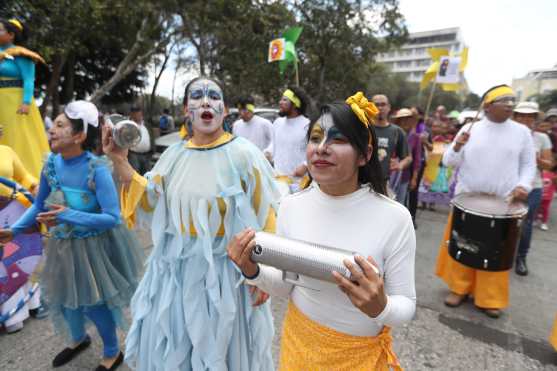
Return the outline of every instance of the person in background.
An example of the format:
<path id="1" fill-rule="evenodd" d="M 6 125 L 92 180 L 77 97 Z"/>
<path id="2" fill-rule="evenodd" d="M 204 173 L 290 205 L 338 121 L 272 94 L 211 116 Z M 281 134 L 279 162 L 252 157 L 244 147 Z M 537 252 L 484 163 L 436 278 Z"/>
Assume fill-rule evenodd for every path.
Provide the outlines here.
<path id="1" fill-rule="evenodd" d="M 139 126 L 141 133 L 141 141 L 135 146 L 129 149 L 128 158 L 130 164 L 138 173 L 143 174 L 150 170 L 151 150 L 151 143 L 149 131 L 145 125 L 144 122 L 143 112 L 139 106 L 132 106 L 130 110 L 129 118 Z"/>
<path id="2" fill-rule="evenodd" d="M 273 122 L 273 138 L 270 145 L 264 151 L 266 157 L 272 159 L 273 164 L 279 180 L 288 184 L 292 192 L 298 189 L 297 185 L 302 177 L 307 173 L 307 169 L 305 153 L 306 135 L 310 122 L 306 115 L 310 106 L 310 102 L 309 98 L 301 88 L 292 86 L 284 91 L 279 102 L 279 117 Z"/>
<path id="3" fill-rule="evenodd" d="M 490 193 L 502 198 L 510 198 L 517 201 L 526 201 L 534 179 L 536 170 L 536 157 L 531 131 L 522 125 L 510 120 L 516 100 L 513 89 L 506 85 L 499 85 L 488 90 L 482 98 L 485 115 L 483 119 L 475 123 L 464 126 L 443 156 L 443 163 L 448 166 L 458 167 L 459 174 L 455 194 L 474 192 Z M 462 264 L 449 255 L 447 242 L 450 238 L 452 227 L 452 215 L 450 213 L 440 247 L 437 262 L 436 273 L 447 285 L 450 291 L 445 300 L 445 306 L 456 307 L 463 303 L 469 295 L 473 295 L 475 305 L 492 319 L 500 317 L 503 309 L 509 305 L 510 270 L 497 272 L 480 270 Z"/>
<path id="4" fill-rule="evenodd" d="M 557 166 L 551 171 L 544 171 L 542 176 L 543 180 L 543 191 L 541 204 L 539 212 L 539 216 L 541 221 L 540 229 L 544 231 L 548 231 L 549 229 L 548 225 L 550 213 L 551 206 L 557 187 Z"/>
<path id="5" fill-rule="evenodd" d="M 416 127 L 418 120 L 418 116 L 413 113 L 410 109 L 404 108 L 398 110 L 394 117 L 394 122 L 404 130 L 406 135 L 409 151 L 412 158 L 412 162 L 410 166 L 401 171 L 396 200 L 402 204 L 408 207 L 408 190 L 416 190 L 418 186 L 418 179 L 421 163 L 422 146 L 419 134 L 416 133 Z M 411 214 L 413 222 L 415 221 L 415 209 L 413 214 Z"/>
<path id="6" fill-rule="evenodd" d="M 21 23 L 16 19 L 4 20 L 0 18 L 0 124 L 4 125 L 4 133 L 0 141 L 0 145 L 6 145 L 12 148 L 21 160 L 24 166 L 34 177 L 38 178 L 40 173 L 45 155 L 49 152 L 48 142 L 41 116 L 33 97 L 35 78 L 35 63 L 45 63 L 42 57 L 36 53 L 21 46 L 25 39 L 26 31 Z"/>
<path id="7" fill-rule="evenodd" d="M 434 119 L 445 123 L 449 121 L 449 117 L 447 115 L 447 110 L 445 106 L 443 105 L 439 105 L 436 109 L 433 116 Z"/>
<path id="8" fill-rule="evenodd" d="M 554 160 L 557 161 L 557 107 L 549 109 L 545 114 L 544 121 L 548 123 L 550 128 L 550 133 L 548 133 L 552 142 L 553 147 L 552 152 L 553 152 Z"/>
<path id="9" fill-rule="evenodd" d="M 425 207 L 434 212 L 436 204 L 448 205 L 452 196 L 451 191 L 451 186 L 454 180 L 453 175 L 453 168 L 449 166 L 445 166 L 442 161 L 443 155 L 448 148 L 451 141 L 448 131 L 448 123 L 436 120 L 431 127 L 431 142 L 425 142 L 426 151 L 426 159 L 423 176 L 419 188 L 419 199 Z"/>
<path id="10" fill-rule="evenodd" d="M 271 145 L 273 137 L 273 124 L 268 120 L 255 114 L 254 98 L 250 96 L 239 98 L 237 105 L 240 117 L 233 125 L 233 134 L 247 139 L 258 147 L 262 152 Z"/>
<path id="11" fill-rule="evenodd" d="M 553 162 L 551 150 L 552 146 L 550 139 L 546 134 L 535 131 L 536 122 L 539 115 L 539 107 L 537 102 L 521 102 L 514 108 L 513 115 L 513 120 L 524 125 L 531 131 L 536 153 L 537 164 L 536 165 L 536 174 L 532 184 L 532 188 L 528 195 L 528 213 L 525 221 L 522 226 L 521 235 L 516 258 L 515 270 L 516 274 L 523 276 L 528 275 L 528 270 L 526 262 L 527 255 L 531 244 L 532 231 L 533 223 L 541 203 L 543 185 L 541 171 L 552 169 Z"/>
<path id="12" fill-rule="evenodd" d="M 372 97 L 372 101 L 379 110 L 379 114 L 374 122 L 374 126 L 378 141 L 377 145 L 378 149 L 379 159 L 386 184 L 389 182 L 391 172 L 400 172 L 410 166 L 412 158 L 408 150 L 408 145 L 404 131 L 398 126 L 388 121 L 391 108 L 388 98 L 382 94 L 378 94 Z"/>
<path id="13" fill-rule="evenodd" d="M 159 121 L 159 125 L 160 135 L 164 135 L 174 131 L 175 127 L 173 118 L 170 114 L 170 110 L 165 108 L 162 115 L 160 116 Z"/>
<path id="14" fill-rule="evenodd" d="M 415 230 L 417 227 L 416 216 L 418 207 L 419 191 L 419 186 L 422 180 L 425 166 L 426 150 L 425 144 L 429 143 L 429 139 L 430 135 L 429 131 L 430 129 L 426 126 L 423 115 L 423 111 L 417 107 L 412 107 L 411 109 L 414 115 L 416 115 L 418 122 L 416 126 L 415 133 L 419 136 L 421 153 L 420 154 L 420 162 L 417 180 L 417 185 L 415 188 L 409 187 L 408 208 L 413 218 Z"/>

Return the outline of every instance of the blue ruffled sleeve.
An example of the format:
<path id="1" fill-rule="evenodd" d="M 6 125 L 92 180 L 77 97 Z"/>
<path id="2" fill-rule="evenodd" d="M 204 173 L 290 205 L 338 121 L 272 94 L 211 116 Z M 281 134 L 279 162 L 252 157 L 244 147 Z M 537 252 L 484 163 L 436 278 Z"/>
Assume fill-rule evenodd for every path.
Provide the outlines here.
<path id="1" fill-rule="evenodd" d="M 20 71 L 23 82 L 23 104 L 30 104 L 33 97 L 35 77 L 35 66 L 34 62 L 30 59 L 25 57 L 16 57 L 15 62 L 17 66 Z"/>
<path id="2" fill-rule="evenodd" d="M 21 216 L 17 222 L 12 225 L 11 229 L 14 236 L 22 232 L 36 223 L 36 218 L 39 213 L 45 211 L 44 204 L 45 200 L 51 192 L 50 186 L 47 180 L 43 174 L 41 174 L 40 184 L 38 193 L 32 206 L 26 210 L 26 212 Z"/>
<path id="3" fill-rule="evenodd" d="M 96 189 L 96 197 L 101 209 L 101 213 L 93 213 L 75 210 L 67 207 L 63 212 L 58 215 L 57 220 L 62 223 L 82 226 L 97 229 L 107 229 L 112 228 L 121 223 L 118 196 L 111 173 L 107 167 L 103 166 L 97 166 L 95 170 L 94 180 Z"/>

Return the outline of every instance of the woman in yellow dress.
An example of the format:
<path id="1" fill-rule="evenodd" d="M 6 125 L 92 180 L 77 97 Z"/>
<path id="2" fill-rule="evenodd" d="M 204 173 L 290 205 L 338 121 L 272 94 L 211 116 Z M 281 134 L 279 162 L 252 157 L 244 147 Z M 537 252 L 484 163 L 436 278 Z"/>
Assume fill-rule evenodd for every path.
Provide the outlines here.
<path id="1" fill-rule="evenodd" d="M 3 325 L 8 333 L 13 333 L 23 329 L 23 321 L 29 317 L 29 315 L 42 318 L 46 315 L 46 309 L 41 307 L 40 294 L 40 289 L 37 289 L 30 299 L 12 315 L 9 313 L 23 301 L 27 293 L 31 291 L 33 287 L 31 280 L 29 280 L 4 302 L 0 304 L 0 317 L 8 317 L 3 323 L 0 319 L 0 326 Z M 16 153 L 9 146 L 0 145 L 0 177 L 17 183 L 33 193 L 35 193 L 38 184 L 37 179 L 30 174 L 24 167 Z M 8 199 L 13 197 L 12 193 L 13 189 L 0 184 L 0 198 Z M 2 136 L 4 127 L 0 124 L 0 139 Z M 28 207 L 27 200 L 23 199 L 21 203 Z"/>
<path id="2" fill-rule="evenodd" d="M 48 143 L 42 119 L 33 97 L 35 74 L 35 63 L 44 61 L 41 56 L 19 45 L 23 40 L 24 29 L 21 23 L 14 19 L 0 21 L 0 122 L 4 127 L 4 134 L 0 141 L 0 145 L 6 145 L 12 148 L 21 160 L 24 166 L 33 176 L 38 177 L 41 171 L 43 159 L 49 150 Z"/>

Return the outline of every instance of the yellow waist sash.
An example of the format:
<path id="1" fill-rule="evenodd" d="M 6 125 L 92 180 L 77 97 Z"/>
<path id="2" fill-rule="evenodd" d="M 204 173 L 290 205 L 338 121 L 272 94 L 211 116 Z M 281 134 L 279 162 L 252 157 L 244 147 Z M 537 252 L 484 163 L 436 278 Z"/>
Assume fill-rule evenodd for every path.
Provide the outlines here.
<path id="1" fill-rule="evenodd" d="M 391 368 L 396 371 L 403 371 L 392 349 L 392 339 L 389 328 L 385 327 L 380 334 L 374 337 L 364 337 L 354 336 L 338 332 L 322 325 L 308 318 L 290 301 L 283 326 L 279 371 L 323 371 L 328 370 L 343 371 L 386 371 Z"/>

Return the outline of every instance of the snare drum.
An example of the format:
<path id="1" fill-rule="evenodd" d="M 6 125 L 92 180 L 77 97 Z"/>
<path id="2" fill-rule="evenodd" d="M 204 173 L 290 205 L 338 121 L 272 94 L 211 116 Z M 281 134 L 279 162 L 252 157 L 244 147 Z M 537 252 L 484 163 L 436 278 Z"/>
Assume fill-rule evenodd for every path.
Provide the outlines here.
<path id="1" fill-rule="evenodd" d="M 518 202 L 509 203 L 504 199 L 494 195 L 482 193 L 464 193 L 457 196 L 451 201 L 453 217 L 451 236 L 448 242 L 450 255 L 461 264 L 477 269 L 489 271 L 504 271 L 512 268 L 516 249 L 520 238 L 520 226 L 528 210 L 525 204 Z"/>

